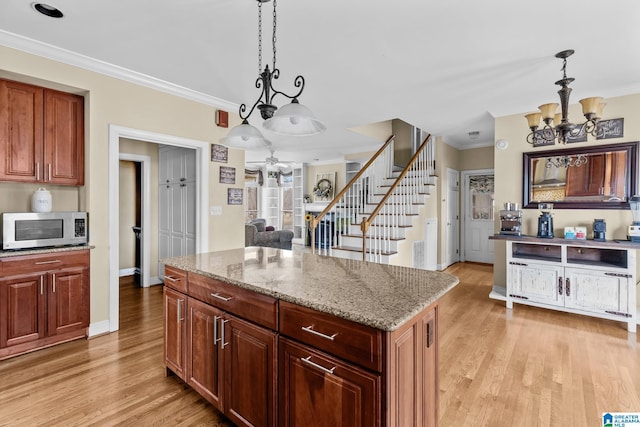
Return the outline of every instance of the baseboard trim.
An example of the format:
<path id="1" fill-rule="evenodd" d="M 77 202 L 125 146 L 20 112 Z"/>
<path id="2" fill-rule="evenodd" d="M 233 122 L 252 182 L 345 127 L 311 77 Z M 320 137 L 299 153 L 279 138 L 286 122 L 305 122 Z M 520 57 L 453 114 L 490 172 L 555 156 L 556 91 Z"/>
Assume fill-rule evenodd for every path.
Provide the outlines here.
<path id="1" fill-rule="evenodd" d="M 119 270 L 119 277 L 135 275 L 134 274 L 137 268 L 133 267 L 132 268 L 122 269 Z"/>
<path id="2" fill-rule="evenodd" d="M 489 293 L 489 298 L 501 301 L 506 301 L 506 287 L 496 286 L 494 285 L 490 294 Z"/>
<path id="3" fill-rule="evenodd" d="M 109 333 L 110 331 L 110 324 L 109 320 L 102 321 L 90 324 L 89 327 L 88 338 L 90 338 Z"/>
<path id="4" fill-rule="evenodd" d="M 149 282 L 149 286 L 160 285 L 164 284 L 160 277 L 156 276 L 154 276 L 150 278 Z"/>

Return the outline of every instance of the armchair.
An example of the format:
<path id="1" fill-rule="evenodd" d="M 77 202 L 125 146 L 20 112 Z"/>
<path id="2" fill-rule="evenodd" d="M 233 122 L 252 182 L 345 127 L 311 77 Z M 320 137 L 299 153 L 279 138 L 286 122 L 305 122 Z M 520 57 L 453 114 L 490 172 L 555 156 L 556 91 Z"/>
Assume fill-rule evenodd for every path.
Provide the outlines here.
<path id="1" fill-rule="evenodd" d="M 270 247 L 284 249 L 292 249 L 292 241 L 294 233 L 290 230 L 266 231 L 266 219 L 255 219 L 245 225 L 245 247 L 250 246 L 255 246 Z"/>

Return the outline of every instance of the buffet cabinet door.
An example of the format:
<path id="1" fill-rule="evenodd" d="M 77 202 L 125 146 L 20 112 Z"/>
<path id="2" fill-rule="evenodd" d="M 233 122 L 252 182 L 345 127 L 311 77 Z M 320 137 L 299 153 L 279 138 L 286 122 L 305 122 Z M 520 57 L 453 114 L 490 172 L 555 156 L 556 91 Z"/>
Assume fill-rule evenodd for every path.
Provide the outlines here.
<path id="1" fill-rule="evenodd" d="M 287 427 L 306 427 L 310 426 L 321 427 L 347 426 L 351 427 L 380 425 L 380 377 L 339 359 L 316 350 L 312 348 L 281 337 L 279 362 L 280 388 L 279 394 L 281 402 L 280 411 L 280 425 Z"/>

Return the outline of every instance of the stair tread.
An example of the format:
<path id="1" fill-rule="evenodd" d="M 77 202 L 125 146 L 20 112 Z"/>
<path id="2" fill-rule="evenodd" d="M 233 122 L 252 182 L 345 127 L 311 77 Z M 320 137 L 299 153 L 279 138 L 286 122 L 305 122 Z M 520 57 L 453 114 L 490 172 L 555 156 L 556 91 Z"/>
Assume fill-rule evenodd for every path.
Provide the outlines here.
<path id="1" fill-rule="evenodd" d="M 394 227 L 399 228 L 412 228 L 412 225 L 394 225 Z M 382 225 L 374 224 L 373 223 L 369 225 L 372 227 L 383 227 L 386 225 Z M 356 226 L 360 226 L 361 223 L 353 223 L 350 225 Z"/>
<path id="2" fill-rule="evenodd" d="M 339 246 L 335 246 L 331 248 L 334 250 L 343 250 L 353 252 L 358 252 L 362 253 L 362 249 L 361 247 Z M 382 251 L 381 250 L 380 255 L 387 256 L 393 255 L 399 253 L 396 251 Z M 373 252 L 369 249 L 368 248 L 367 253 L 371 253 Z"/>
<path id="3" fill-rule="evenodd" d="M 388 237 L 384 236 L 376 237 L 367 236 L 367 238 L 372 239 L 380 240 L 384 240 L 397 241 L 406 240 L 406 238 L 402 237 Z M 354 234 L 344 234 L 343 237 L 363 238 L 362 237 L 362 235 Z"/>

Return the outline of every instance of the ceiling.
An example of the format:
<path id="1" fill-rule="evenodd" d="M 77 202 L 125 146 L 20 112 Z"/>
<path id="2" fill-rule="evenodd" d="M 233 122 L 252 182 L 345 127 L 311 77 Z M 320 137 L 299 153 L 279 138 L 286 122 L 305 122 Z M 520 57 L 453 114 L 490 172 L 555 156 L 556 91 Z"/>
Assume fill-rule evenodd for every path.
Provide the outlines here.
<path id="1" fill-rule="evenodd" d="M 559 102 L 554 82 L 561 77 L 561 61 L 553 56 L 561 50 L 573 49 L 577 52 L 568 60 L 567 74 L 575 79 L 571 102 L 591 95 L 608 97 L 640 92 L 640 3 L 636 0 L 597 1 L 587 0 L 542 0 L 530 4 L 509 0 L 461 1 L 403 0 L 382 2 L 378 0 L 278 0 L 277 65 L 282 73 L 274 85 L 280 90 L 292 94 L 295 75 L 304 75 L 307 84 L 299 101 L 309 107 L 328 127 L 327 133 L 309 137 L 284 137 L 264 132 L 281 160 L 330 161 L 349 153 L 368 151 L 381 143 L 348 129 L 397 118 L 443 138 L 446 143 L 460 149 L 494 144 L 494 117 L 531 111 L 544 102 Z M 65 0 L 45 0 L 65 13 L 62 19 L 48 18 L 32 10 L 31 0 L 3 0 L 0 4 L 0 43 L 9 36 L 31 39 L 175 85 L 192 90 L 209 103 L 227 106 L 233 111 L 243 102 L 252 105 L 260 94 L 254 85 L 258 74 L 257 53 L 257 0 L 115 0 L 104 2 Z M 271 2 L 263 5 L 263 66 L 271 61 Z M 267 149 L 246 154 L 249 161 L 270 155 Z M 261 129 L 261 120 L 255 112 L 249 121 Z M 469 139 L 469 132 L 480 131 L 477 140 Z M 523 10 L 533 4 L 535 11 Z M 280 97 L 279 106 L 287 101 Z"/>

